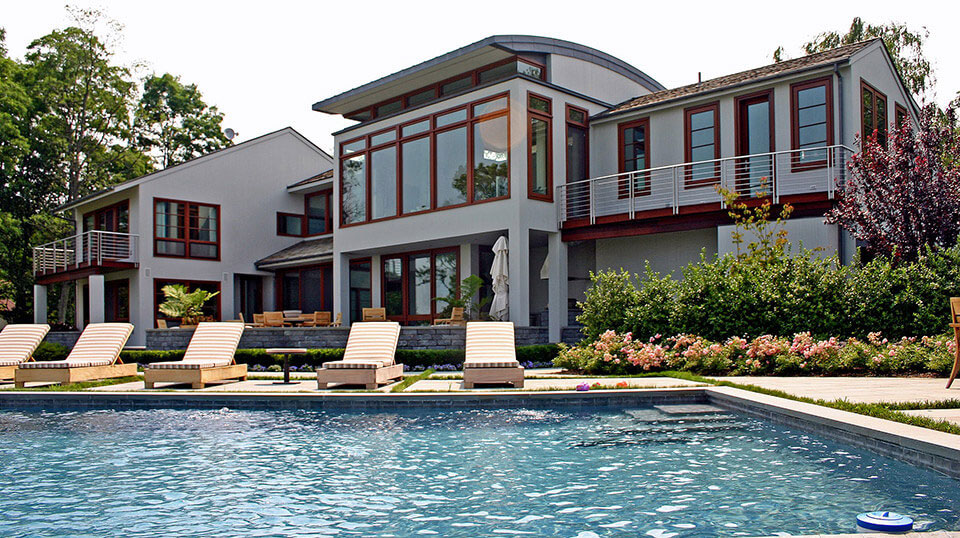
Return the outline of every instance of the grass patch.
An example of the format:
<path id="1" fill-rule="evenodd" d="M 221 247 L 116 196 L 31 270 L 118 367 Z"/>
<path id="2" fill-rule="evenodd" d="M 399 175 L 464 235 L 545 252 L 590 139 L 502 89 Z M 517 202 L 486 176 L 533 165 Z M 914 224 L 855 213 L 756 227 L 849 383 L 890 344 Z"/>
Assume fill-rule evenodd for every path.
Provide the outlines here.
<path id="1" fill-rule="evenodd" d="M 936 420 L 925 417 L 909 415 L 898 411 L 910 409 L 951 408 L 960 407 L 960 400 L 950 400 L 943 402 L 929 402 L 933 406 L 942 405 L 942 407 L 926 407 L 926 403 L 912 403 L 908 402 L 887 404 L 861 403 L 855 403 L 844 400 L 823 400 L 797 396 L 778 390 L 768 389 L 754 385 L 734 383 L 729 381 L 721 381 L 685 372 L 668 371 L 658 373 L 661 375 L 705 383 L 717 386 L 725 386 L 801 402 L 808 403 L 902 423 L 926 428 L 953 434 L 960 435 L 960 426 L 944 420 Z"/>
<path id="2" fill-rule="evenodd" d="M 392 387 L 390 392 L 401 392 L 413 384 L 421 380 L 429 378 L 434 373 L 434 369 L 428 369 L 417 375 L 405 377 L 403 380 Z"/>
<path id="3" fill-rule="evenodd" d="M 114 385 L 125 383 L 140 381 L 143 379 L 138 376 L 126 376 L 128 377 L 106 379 L 102 380 L 82 382 L 67 384 L 58 384 L 45 386 L 18 388 L 13 387 L 1 390 L 9 391 L 81 391 L 89 388 Z"/>

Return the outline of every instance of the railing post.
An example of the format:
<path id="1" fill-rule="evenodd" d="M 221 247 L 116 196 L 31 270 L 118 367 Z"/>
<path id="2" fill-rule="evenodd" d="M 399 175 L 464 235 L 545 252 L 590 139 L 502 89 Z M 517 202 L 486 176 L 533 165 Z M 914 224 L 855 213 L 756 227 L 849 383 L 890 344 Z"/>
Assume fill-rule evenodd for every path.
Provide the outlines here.
<path id="1" fill-rule="evenodd" d="M 779 203 L 779 190 L 777 170 L 777 154 L 775 153 L 771 155 L 771 184 L 773 201 L 774 205 Z"/>
<path id="2" fill-rule="evenodd" d="M 674 167 L 673 170 L 673 209 L 673 215 L 679 214 L 679 177 L 678 173 L 679 167 Z"/>
<path id="3" fill-rule="evenodd" d="M 589 181 L 588 195 L 589 199 L 588 198 L 589 215 L 590 225 L 595 224 L 596 218 L 596 209 L 594 204 L 595 200 L 594 193 L 595 189 L 594 187 L 595 181 Z"/>
<path id="4" fill-rule="evenodd" d="M 629 174 L 628 185 L 628 215 L 630 220 L 633 220 L 635 217 L 635 200 L 634 198 L 635 194 L 636 172 L 632 172 Z"/>

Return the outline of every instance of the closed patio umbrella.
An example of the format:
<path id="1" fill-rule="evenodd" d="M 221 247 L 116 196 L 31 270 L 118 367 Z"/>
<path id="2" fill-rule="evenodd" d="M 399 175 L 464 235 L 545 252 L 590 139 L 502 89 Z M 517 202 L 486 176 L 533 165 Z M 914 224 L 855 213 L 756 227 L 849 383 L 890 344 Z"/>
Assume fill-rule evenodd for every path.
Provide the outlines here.
<path id="1" fill-rule="evenodd" d="M 500 236 L 493 247 L 494 257 L 491 269 L 492 287 L 494 294 L 490 309 L 490 316 L 494 319 L 504 321 L 509 319 L 508 294 L 508 242 L 506 237 Z"/>

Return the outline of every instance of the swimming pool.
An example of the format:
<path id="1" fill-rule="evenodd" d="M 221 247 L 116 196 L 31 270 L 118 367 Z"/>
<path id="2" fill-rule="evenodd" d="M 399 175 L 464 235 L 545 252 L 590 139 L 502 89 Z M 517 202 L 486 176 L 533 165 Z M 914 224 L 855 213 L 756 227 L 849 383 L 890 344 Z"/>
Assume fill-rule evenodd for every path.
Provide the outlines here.
<path id="1" fill-rule="evenodd" d="M 890 508 L 912 516 L 928 529 L 960 530 L 960 481 L 896 461 L 733 413 L 678 406 L 629 408 L 432 410 L 377 411 L 253 410 L 155 410 L 0 411 L 0 535 L 284 535 L 473 536 L 502 534 L 576 536 L 648 535 L 657 537 L 682 536 L 851 533 L 857 513 Z"/>

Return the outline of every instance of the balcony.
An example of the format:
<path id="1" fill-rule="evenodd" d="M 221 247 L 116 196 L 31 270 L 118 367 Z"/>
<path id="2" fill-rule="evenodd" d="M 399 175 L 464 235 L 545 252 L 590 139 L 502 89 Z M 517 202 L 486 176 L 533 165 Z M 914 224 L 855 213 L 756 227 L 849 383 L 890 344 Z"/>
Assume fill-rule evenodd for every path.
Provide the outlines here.
<path id="1" fill-rule="evenodd" d="M 847 164 L 854 151 L 846 146 L 836 145 L 816 148 L 755 154 L 658 167 L 582 180 L 557 187 L 558 220 L 562 230 L 614 224 L 620 227 L 647 223 L 668 224 L 679 216 L 714 213 L 715 219 L 700 219 L 700 225 L 713 225 L 726 218 L 724 202 L 717 189 L 719 185 L 746 198 L 759 196 L 771 198 L 773 203 L 818 204 L 816 211 L 834 198 L 836 189 L 842 185 L 847 173 Z M 670 226 L 650 231 L 670 231 Z M 584 238 L 574 234 L 569 234 L 569 239 Z"/>
<path id="2" fill-rule="evenodd" d="M 48 282 L 78 278 L 85 275 L 101 273 L 107 271 L 134 268 L 138 266 L 139 236 L 134 234 L 100 231 L 90 231 L 41 245 L 33 248 L 33 271 L 38 280 L 44 280 Z"/>

